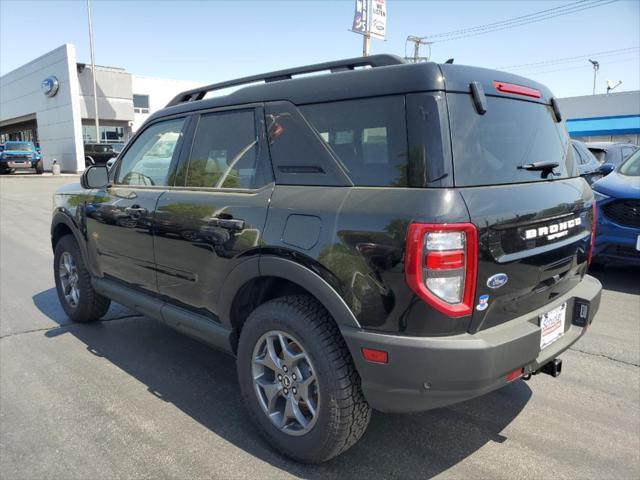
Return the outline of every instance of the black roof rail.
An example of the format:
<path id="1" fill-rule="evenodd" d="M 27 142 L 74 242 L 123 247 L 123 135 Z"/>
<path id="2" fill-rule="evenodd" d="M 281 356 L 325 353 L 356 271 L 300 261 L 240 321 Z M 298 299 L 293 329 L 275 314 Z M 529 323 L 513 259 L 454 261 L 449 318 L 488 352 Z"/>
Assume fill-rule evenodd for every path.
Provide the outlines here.
<path id="1" fill-rule="evenodd" d="M 379 54 L 365 57 L 359 57 L 304 66 L 276 71 L 268 73 L 249 76 L 241 78 L 213 84 L 185 91 L 179 94 L 168 103 L 167 107 L 174 106 L 186 102 L 201 100 L 209 92 L 226 88 L 263 81 L 267 83 L 291 79 L 292 76 L 309 73 L 325 71 L 337 72 L 341 71 L 352 70 L 357 67 L 369 66 L 374 67 L 397 65 L 405 63 L 400 57 L 388 54 Z"/>

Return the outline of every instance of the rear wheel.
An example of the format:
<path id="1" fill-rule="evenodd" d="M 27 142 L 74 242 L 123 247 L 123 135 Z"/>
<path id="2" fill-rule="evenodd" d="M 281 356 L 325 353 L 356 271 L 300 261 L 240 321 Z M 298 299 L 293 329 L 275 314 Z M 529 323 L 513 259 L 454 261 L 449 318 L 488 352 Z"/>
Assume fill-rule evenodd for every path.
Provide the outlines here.
<path id="1" fill-rule="evenodd" d="M 326 310 L 314 299 L 308 296 L 299 295 L 279 298 L 265 303 L 252 312 L 242 330 L 238 348 L 238 374 L 244 401 L 251 415 L 272 445 L 284 454 L 296 460 L 309 463 L 319 463 L 330 459 L 345 451 L 358 441 L 365 431 L 369 422 L 371 410 L 362 393 L 359 376 L 354 366 L 348 349 L 335 323 Z"/>
<path id="2" fill-rule="evenodd" d="M 90 276 L 84 264 L 78 245 L 72 235 L 65 235 L 57 243 L 54 253 L 54 272 L 56 288 L 61 305 L 71 320 L 75 322 L 88 322 L 100 319 L 109 310 L 110 300 L 96 292 L 91 285 Z"/>

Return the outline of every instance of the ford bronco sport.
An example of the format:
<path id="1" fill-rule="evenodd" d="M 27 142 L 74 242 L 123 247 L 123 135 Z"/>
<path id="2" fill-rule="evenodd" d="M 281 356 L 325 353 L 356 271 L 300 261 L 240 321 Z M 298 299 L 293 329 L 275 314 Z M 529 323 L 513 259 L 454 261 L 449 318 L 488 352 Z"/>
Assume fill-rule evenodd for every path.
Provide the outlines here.
<path id="1" fill-rule="evenodd" d="M 364 434 L 372 408 L 385 412 L 417 412 L 465 401 L 541 371 L 557 376 L 562 368 L 558 356 L 584 335 L 599 306 L 601 284 L 587 273 L 593 243 L 594 201 L 592 190 L 577 172 L 571 146 L 557 102 L 545 86 L 508 73 L 451 64 L 407 64 L 395 56 L 377 55 L 280 71 L 207 86 L 182 93 L 146 121 L 122 152 L 112 169 L 95 165 L 86 170 L 79 185 L 66 186 L 57 191 L 51 229 L 56 285 L 61 304 L 72 321 L 89 322 L 104 316 L 111 299 L 236 356 L 239 384 L 248 411 L 274 447 L 300 462 L 322 462 L 344 452 Z M 242 86 L 232 93 L 205 98 L 219 90 Z"/>

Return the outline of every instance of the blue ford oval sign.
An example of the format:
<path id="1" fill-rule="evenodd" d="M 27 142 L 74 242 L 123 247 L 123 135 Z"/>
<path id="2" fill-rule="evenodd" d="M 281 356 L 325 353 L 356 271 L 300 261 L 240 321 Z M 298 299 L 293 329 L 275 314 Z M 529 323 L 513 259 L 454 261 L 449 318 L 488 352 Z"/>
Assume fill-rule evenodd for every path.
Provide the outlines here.
<path id="1" fill-rule="evenodd" d="M 503 273 L 499 273 L 490 277 L 487 281 L 487 285 L 489 288 L 496 289 L 502 286 L 508 282 L 508 278 L 507 274 Z"/>
<path id="2" fill-rule="evenodd" d="M 50 97 L 55 96 L 58 91 L 59 87 L 59 82 L 56 76 L 49 76 L 43 80 L 41 84 L 41 88 L 45 96 Z"/>

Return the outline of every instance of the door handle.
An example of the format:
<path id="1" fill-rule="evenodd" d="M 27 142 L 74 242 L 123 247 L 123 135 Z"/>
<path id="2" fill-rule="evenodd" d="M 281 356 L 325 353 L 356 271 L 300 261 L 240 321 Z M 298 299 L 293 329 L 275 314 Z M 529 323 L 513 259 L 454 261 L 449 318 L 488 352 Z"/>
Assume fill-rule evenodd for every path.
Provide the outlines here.
<path id="1" fill-rule="evenodd" d="M 125 213 L 133 217 L 137 217 L 146 216 L 148 213 L 148 209 L 134 205 L 131 207 L 126 207 L 125 209 Z"/>
<path id="2" fill-rule="evenodd" d="M 245 229 L 245 224 L 244 220 L 229 218 L 231 219 L 225 218 L 212 217 L 207 220 L 208 227 L 209 226 L 224 228 L 230 230 L 239 231 Z"/>

